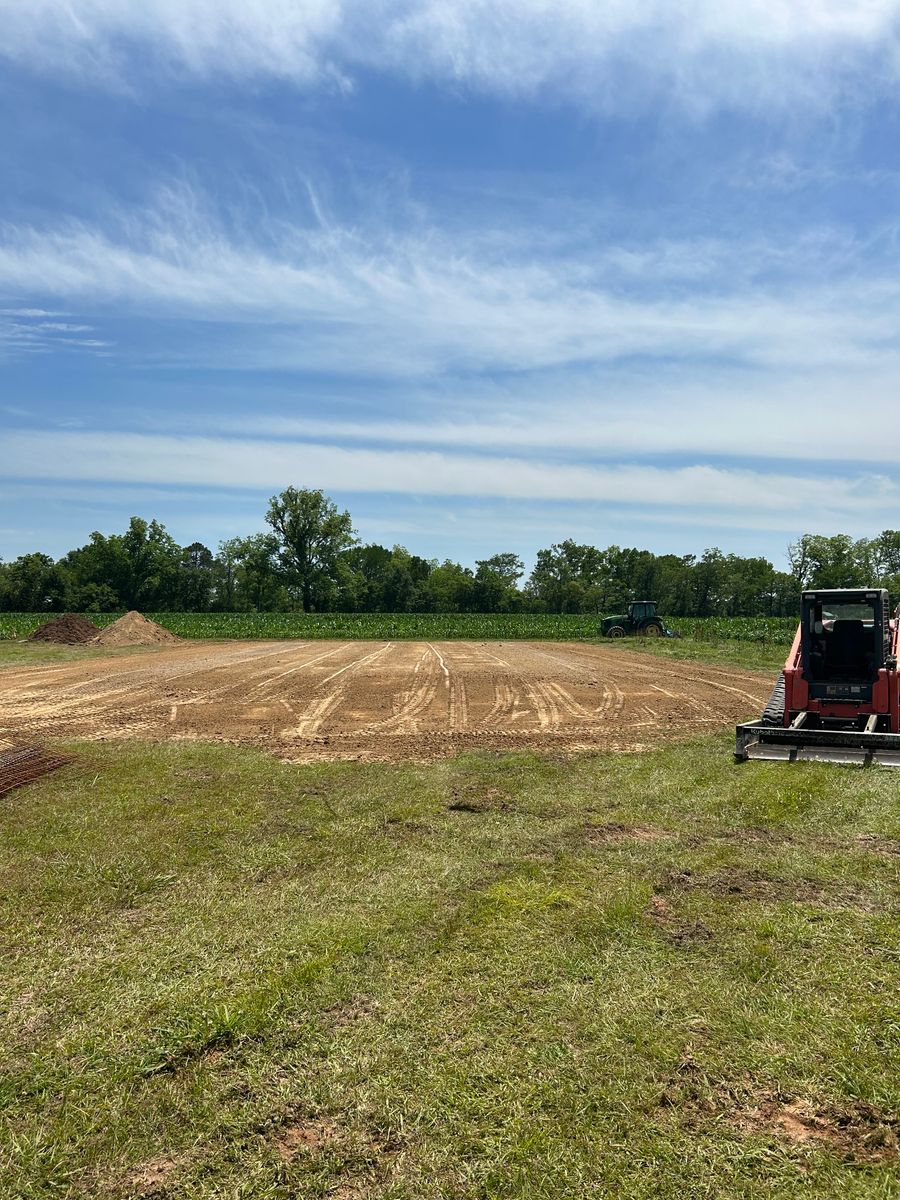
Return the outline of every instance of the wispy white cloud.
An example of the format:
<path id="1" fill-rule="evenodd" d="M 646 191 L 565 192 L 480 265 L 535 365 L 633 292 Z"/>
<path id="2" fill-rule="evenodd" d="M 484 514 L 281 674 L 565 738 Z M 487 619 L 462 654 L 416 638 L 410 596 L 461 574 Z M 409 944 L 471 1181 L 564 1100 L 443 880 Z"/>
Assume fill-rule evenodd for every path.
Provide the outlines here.
<path id="1" fill-rule="evenodd" d="M 900 363 L 894 371 L 865 370 L 797 373 L 739 372 L 688 367 L 677 371 L 622 370 L 595 375 L 552 373 L 502 384 L 470 383 L 461 395 L 446 389 L 417 392 L 407 419 L 272 414 L 257 409 L 240 416 L 240 403 L 218 423 L 221 431 L 249 436 L 325 440 L 331 442 L 454 449 L 632 460 L 655 455 L 695 460 L 747 459 L 894 464 L 900 451 L 900 437 L 889 418 L 900 390 Z"/>
<path id="2" fill-rule="evenodd" d="M 43 294 L 86 309 L 244 325 L 211 345 L 192 338 L 190 349 L 173 352 L 171 360 L 254 368 L 278 367 L 389 375 L 433 375 L 448 371 L 524 371 L 620 360 L 637 356 L 679 360 L 720 358 L 779 369 L 808 364 L 846 368 L 895 361 L 900 330 L 900 284 L 886 257 L 880 270 L 860 276 L 846 269 L 860 249 L 827 231 L 784 245 L 760 240 L 744 248 L 708 240 L 635 246 L 602 245 L 594 251 L 559 243 L 538 256 L 528 231 L 473 230 L 465 238 L 422 225 L 402 233 L 337 226 L 274 225 L 261 236 L 225 230 L 204 209 L 201 196 L 169 194 L 152 210 L 124 215 L 111 230 L 71 223 L 52 229 L 6 227 L 0 241 L 0 288 L 26 296 L 39 279 Z"/>
<path id="3" fill-rule="evenodd" d="M 9 478 L 274 489 L 291 484 L 310 484 L 345 493 L 395 493 L 426 496 L 497 497 L 535 501 L 593 501 L 657 510 L 664 516 L 679 508 L 703 514 L 721 524 L 724 515 L 760 527 L 808 527 L 810 514 L 838 529 L 846 520 L 868 519 L 876 524 L 900 503 L 900 482 L 887 475 L 869 473 L 826 478 L 698 465 L 674 468 L 639 465 L 583 465 L 459 453 L 358 449 L 311 443 L 112 433 L 11 431 L 7 436 L 2 474 Z"/>
<path id="4" fill-rule="evenodd" d="M 42 321 L 35 327 L 43 331 L 72 333 L 89 332 L 94 328 L 90 325 L 59 322 Z"/>
<path id="5" fill-rule="evenodd" d="M 71 336 L 75 334 L 93 331 L 92 325 L 43 320 L 43 317 L 65 315 L 41 309 L 0 309 L 0 361 L 21 355 L 47 354 L 72 347 L 77 347 L 96 352 L 113 344 L 102 340 Z"/>
<path id="6" fill-rule="evenodd" d="M 64 313 L 34 308 L 5 308 L 0 310 L 0 316 L 19 318 L 36 318 L 55 317 L 68 315 Z"/>
<path id="7" fill-rule="evenodd" d="M 552 90 L 593 108 L 615 109 L 660 93 L 697 112 L 722 104 L 737 109 L 790 111 L 798 105 L 824 110 L 837 92 L 863 93 L 896 81 L 898 0 L 638 0 L 440 0 L 147 0 L 137 5 L 114 0 L 28 0 L 0 0 L 4 33 L 0 53 L 55 75 L 63 71 L 90 83 L 126 87 L 161 70 L 168 76 L 285 79 L 304 86 L 327 81 L 345 84 L 361 66 L 510 97 Z"/>

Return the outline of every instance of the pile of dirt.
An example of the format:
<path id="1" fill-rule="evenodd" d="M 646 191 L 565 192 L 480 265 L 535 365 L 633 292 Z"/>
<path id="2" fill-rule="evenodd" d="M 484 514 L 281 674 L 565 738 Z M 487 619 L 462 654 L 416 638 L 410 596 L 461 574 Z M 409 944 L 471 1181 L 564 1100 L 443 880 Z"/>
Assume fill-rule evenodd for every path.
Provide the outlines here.
<path id="1" fill-rule="evenodd" d="M 95 640 L 101 645 L 116 647 L 173 643 L 180 641 L 176 635 L 136 611 L 130 611 L 101 631 Z"/>
<path id="2" fill-rule="evenodd" d="M 28 641 L 46 641 L 56 643 L 73 645 L 87 642 L 97 637 L 99 630 L 90 620 L 78 614 L 66 613 L 43 624 L 29 635 Z"/>

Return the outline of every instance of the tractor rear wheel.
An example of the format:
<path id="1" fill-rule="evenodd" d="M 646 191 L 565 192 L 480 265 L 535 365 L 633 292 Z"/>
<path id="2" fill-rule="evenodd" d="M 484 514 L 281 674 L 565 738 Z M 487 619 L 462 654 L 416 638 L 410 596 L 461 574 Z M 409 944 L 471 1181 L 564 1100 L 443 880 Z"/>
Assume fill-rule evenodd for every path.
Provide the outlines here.
<path id="1" fill-rule="evenodd" d="M 626 637 L 626 632 L 624 628 L 620 626 L 613 626 L 608 632 L 607 637 L 615 639 L 620 639 Z"/>
<path id="2" fill-rule="evenodd" d="M 642 636 L 650 638 L 657 638 L 662 636 L 662 628 L 659 624 L 651 623 L 642 628 L 641 633 Z"/>

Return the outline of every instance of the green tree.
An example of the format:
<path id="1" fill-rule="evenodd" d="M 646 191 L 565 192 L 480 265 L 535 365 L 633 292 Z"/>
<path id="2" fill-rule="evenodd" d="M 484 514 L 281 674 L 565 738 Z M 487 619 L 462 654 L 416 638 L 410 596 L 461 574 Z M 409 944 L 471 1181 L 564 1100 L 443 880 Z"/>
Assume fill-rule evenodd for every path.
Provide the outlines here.
<path id="1" fill-rule="evenodd" d="M 771 613 L 771 595 L 774 573 L 773 565 L 762 557 L 750 558 L 729 554 L 724 563 L 720 612 L 724 615 L 765 615 Z"/>
<path id="2" fill-rule="evenodd" d="M 279 545 L 277 537 L 270 533 L 259 533 L 243 538 L 233 538 L 221 543 L 219 550 L 220 578 L 223 582 L 222 599 L 240 611 L 272 611 L 281 607 L 283 584 L 278 561 Z"/>
<path id="3" fill-rule="evenodd" d="M 75 593 L 92 585 L 103 586 L 108 590 L 102 594 L 115 593 L 117 604 L 129 608 L 179 608 L 179 576 L 182 560 L 182 550 L 159 521 L 132 517 L 125 533 L 106 536 L 95 531 L 86 545 L 69 553 L 63 561 L 64 568 L 71 580 Z"/>
<path id="4" fill-rule="evenodd" d="M 692 581 L 694 597 L 694 614 L 700 617 L 716 615 L 721 611 L 722 598 L 725 591 L 727 565 L 725 557 L 717 547 L 706 550 L 701 558 L 692 569 Z"/>
<path id="5" fill-rule="evenodd" d="M 278 537 L 280 560 L 290 583 L 298 591 L 304 612 L 327 608 L 339 591 L 341 576 L 341 556 L 357 542 L 349 512 L 340 512 L 335 504 L 320 490 L 288 488 L 270 500 L 266 520 Z"/>
<path id="6" fill-rule="evenodd" d="M 562 613 L 600 611 L 608 594 L 608 565 L 600 551 L 594 547 L 578 544 L 569 539 L 537 552 L 535 565 L 526 587 L 528 594 L 550 611 Z"/>
<path id="7" fill-rule="evenodd" d="M 472 610 L 473 590 L 474 581 L 472 571 L 448 559 L 431 571 L 428 581 L 432 610 L 439 612 L 459 612 Z"/>
<path id="8" fill-rule="evenodd" d="M 502 552 L 483 560 L 477 560 L 473 592 L 473 604 L 476 611 L 487 612 L 506 612 L 517 611 L 520 607 L 521 597 L 518 587 L 518 581 L 524 573 L 524 564 L 517 554 L 510 552 Z"/>
<path id="9" fill-rule="evenodd" d="M 822 588 L 849 588 L 866 587 L 873 582 L 874 569 L 869 542 L 864 539 L 856 541 L 845 533 L 831 536 L 804 534 L 798 541 L 789 545 L 788 552 L 791 568 L 800 589 L 805 587 Z"/>
<path id="10" fill-rule="evenodd" d="M 123 599 L 129 608 L 166 608 L 177 595 L 177 582 L 182 550 L 162 524 L 154 519 L 149 522 L 133 516 L 120 540 L 128 566 L 128 585 Z"/>
<path id="11" fill-rule="evenodd" d="M 178 607 L 185 611 L 198 612 L 207 611 L 210 607 L 215 587 L 215 560 L 211 551 L 200 542 L 194 542 L 183 550 L 181 555 L 177 580 Z"/>
<path id="12" fill-rule="evenodd" d="M 35 551 L 19 557 L 4 568 L 2 580 L 3 591 L 0 595 L 0 606 L 8 611 L 27 612 L 60 611 L 65 607 L 66 593 L 66 582 L 64 574 L 50 556 Z"/>

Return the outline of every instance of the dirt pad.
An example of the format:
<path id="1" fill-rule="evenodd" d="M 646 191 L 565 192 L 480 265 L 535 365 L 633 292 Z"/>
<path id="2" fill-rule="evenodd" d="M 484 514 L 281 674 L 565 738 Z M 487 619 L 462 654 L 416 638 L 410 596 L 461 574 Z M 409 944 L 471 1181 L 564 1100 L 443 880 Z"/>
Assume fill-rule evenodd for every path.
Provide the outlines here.
<path id="1" fill-rule="evenodd" d="M 45 641 L 54 643 L 71 645 L 84 643 L 95 639 L 100 631 L 90 620 L 78 614 L 67 613 L 53 619 L 40 626 L 29 635 L 28 641 Z"/>
<path id="2" fill-rule="evenodd" d="M 121 647 L 176 643 L 181 640 L 169 630 L 146 618 L 138 611 L 130 611 L 101 631 L 95 640 L 101 645 L 111 647 Z"/>
<path id="3" fill-rule="evenodd" d="M 42 737 L 186 739 L 222 741 L 265 748 L 288 760 L 355 759 L 370 761 L 430 760 L 470 749 L 569 751 L 606 749 L 640 751 L 666 741 L 721 730 L 757 714 L 772 688 L 769 675 L 686 662 L 676 663 L 613 648 L 569 643 L 261 642 L 182 642 L 155 652 L 0 670 L 0 738 L 35 741 Z"/>

